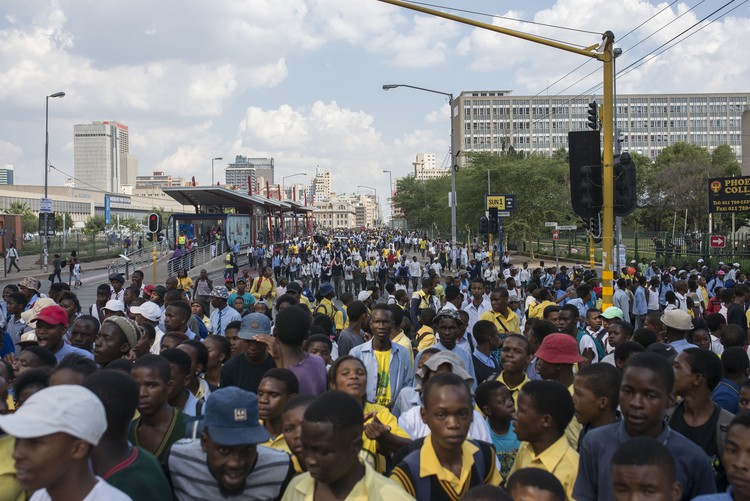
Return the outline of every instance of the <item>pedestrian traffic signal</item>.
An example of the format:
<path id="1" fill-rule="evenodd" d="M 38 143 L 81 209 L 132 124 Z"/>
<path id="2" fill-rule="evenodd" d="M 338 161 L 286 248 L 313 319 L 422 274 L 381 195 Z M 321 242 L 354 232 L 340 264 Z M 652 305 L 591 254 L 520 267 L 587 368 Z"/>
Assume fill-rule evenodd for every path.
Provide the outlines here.
<path id="1" fill-rule="evenodd" d="M 600 150 L 600 136 L 598 131 L 570 131 L 569 136 L 569 153 L 571 200 L 572 209 L 576 214 L 585 219 L 594 217 L 601 211 L 603 204 L 603 172 Z"/>
<path id="2" fill-rule="evenodd" d="M 146 238 L 148 242 L 153 242 L 154 238 L 154 233 L 149 232 L 148 234 L 147 232 Z"/>
<path id="3" fill-rule="evenodd" d="M 161 228 L 161 219 L 159 213 L 150 213 L 148 217 L 148 231 L 152 233 L 158 232 Z"/>
<path id="4" fill-rule="evenodd" d="M 484 234 L 488 234 L 489 226 L 489 222 L 487 217 L 483 215 L 480 219 L 479 224 L 479 233 Z"/>
<path id="5" fill-rule="evenodd" d="M 587 125 L 590 129 L 597 130 L 599 129 L 599 112 L 597 100 L 593 100 L 588 106 L 587 115 L 588 113 Z"/>
<path id="6" fill-rule="evenodd" d="M 162 231 L 160 229 L 156 234 L 157 242 L 161 243 L 162 242 L 164 241 L 165 237 Z"/>
<path id="7" fill-rule="evenodd" d="M 629 153 L 625 152 L 618 157 L 614 158 L 614 212 L 615 216 L 623 217 L 632 213 L 637 206 L 636 179 L 635 165 L 633 163 Z"/>

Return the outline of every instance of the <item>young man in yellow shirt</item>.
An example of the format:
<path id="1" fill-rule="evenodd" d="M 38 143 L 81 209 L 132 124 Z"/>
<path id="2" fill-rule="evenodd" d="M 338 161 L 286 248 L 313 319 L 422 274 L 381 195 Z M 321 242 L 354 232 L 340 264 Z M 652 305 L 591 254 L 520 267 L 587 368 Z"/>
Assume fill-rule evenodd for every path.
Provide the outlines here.
<path id="1" fill-rule="evenodd" d="M 520 328 L 518 316 L 508 307 L 509 291 L 505 288 L 495 288 L 490 295 L 490 302 L 492 307 L 492 311 L 485 312 L 480 315 L 479 319 L 491 321 L 497 326 L 501 339 L 506 335 L 515 333 L 520 335 Z"/>
<path id="2" fill-rule="evenodd" d="M 579 456 L 577 452 L 569 445 L 565 435 L 565 428 L 574 416 L 574 404 L 569 392 L 563 385 L 554 381 L 532 381 L 523 386 L 518 399 L 518 409 L 516 413 L 515 430 L 518 439 L 522 441 L 509 475 L 521 469 L 530 467 L 542 469 L 551 473 L 562 483 L 569 499 L 573 499 L 572 494 L 578 471 Z"/>

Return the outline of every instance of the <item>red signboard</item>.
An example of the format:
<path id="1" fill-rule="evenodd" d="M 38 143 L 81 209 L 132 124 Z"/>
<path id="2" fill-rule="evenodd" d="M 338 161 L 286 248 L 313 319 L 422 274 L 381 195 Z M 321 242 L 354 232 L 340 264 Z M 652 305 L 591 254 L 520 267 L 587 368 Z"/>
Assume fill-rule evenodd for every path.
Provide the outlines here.
<path id="1" fill-rule="evenodd" d="M 559 231 L 557 230 L 553 230 L 552 232 L 552 236 L 553 240 L 558 240 L 559 238 Z"/>
<path id="2" fill-rule="evenodd" d="M 712 235 L 710 238 L 710 247 L 713 248 L 724 248 L 726 243 L 726 237 L 722 235 Z"/>

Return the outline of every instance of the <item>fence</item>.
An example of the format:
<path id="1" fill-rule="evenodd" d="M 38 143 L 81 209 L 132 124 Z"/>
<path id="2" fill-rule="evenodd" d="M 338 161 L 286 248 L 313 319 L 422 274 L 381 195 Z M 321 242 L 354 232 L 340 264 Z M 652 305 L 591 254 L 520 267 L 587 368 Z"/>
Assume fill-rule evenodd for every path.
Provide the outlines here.
<path id="1" fill-rule="evenodd" d="M 681 266 L 686 260 L 694 265 L 700 257 L 715 266 L 720 260 L 726 263 L 739 262 L 743 269 L 750 269 L 750 240 L 749 236 L 727 237 L 723 248 L 711 248 L 708 235 L 694 233 L 686 235 L 675 234 L 674 239 L 671 232 L 623 232 L 621 240 L 625 250 L 624 266 L 633 259 L 640 263 L 644 259 L 648 262 L 655 259 L 660 265 L 673 266 Z M 588 233 L 582 230 L 573 232 L 559 231 L 560 239 L 556 242 L 552 240 L 551 232 L 537 237 L 530 242 L 526 242 L 510 239 L 509 244 L 510 250 L 518 252 L 533 252 L 540 255 L 555 256 L 555 246 L 561 258 L 588 260 L 590 251 Z M 601 262 L 601 244 L 594 244 L 596 262 Z"/>
<path id="2" fill-rule="evenodd" d="M 108 270 L 109 274 L 116 273 L 123 273 L 127 279 L 130 274 L 130 270 L 135 270 L 147 266 L 153 259 L 153 248 L 143 248 L 129 253 L 126 258 L 119 256 L 109 265 Z M 169 250 L 165 241 L 157 244 L 157 255 Z"/>
<path id="3" fill-rule="evenodd" d="M 190 252 L 175 258 L 170 258 L 167 264 L 168 277 L 176 276 L 178 271 L 183 270 L 188 271 L 196 267 L 204 264 L 214 258 L 221 255 L 225 252 L 226 244 L 223 240 L 196 248 Z"/>

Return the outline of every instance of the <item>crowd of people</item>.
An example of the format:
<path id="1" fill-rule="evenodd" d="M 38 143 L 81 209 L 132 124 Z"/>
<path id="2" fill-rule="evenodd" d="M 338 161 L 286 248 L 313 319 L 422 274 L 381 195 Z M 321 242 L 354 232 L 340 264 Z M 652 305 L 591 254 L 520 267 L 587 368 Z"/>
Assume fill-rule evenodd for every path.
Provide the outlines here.
<path id="1" fill-rule="evenodd" d="M 750 499 L 750 361 L 747 350 L 750 291 L 739 264 L 710 266 L 702 260 L 676 268 L 632 262 L 618 273 L 612 305 L 603 304 L 601 281 L 591 269 L 533 265 L 506 254 L 495 260 L 479 243 L 453 247 L 447 242 L 382 230 L 290 241 L 240 252 L 230 245 L 224 275 L 213 280 L 204 269 L 191 279 L 186 270 L 160 284 L 146 284 L 140 270 L 127 277 L 115 274 L 98 287 L 95 303 L 83 306 L 68 284 L 56 280 L 45 292 L 37 279 L 28 276 L 3 288 L 1 305 L 4 336 L 0 356 L 0 499 L 106 500 L 199 499 L 310 500 L 363 499 L 471 500 Z"/>

